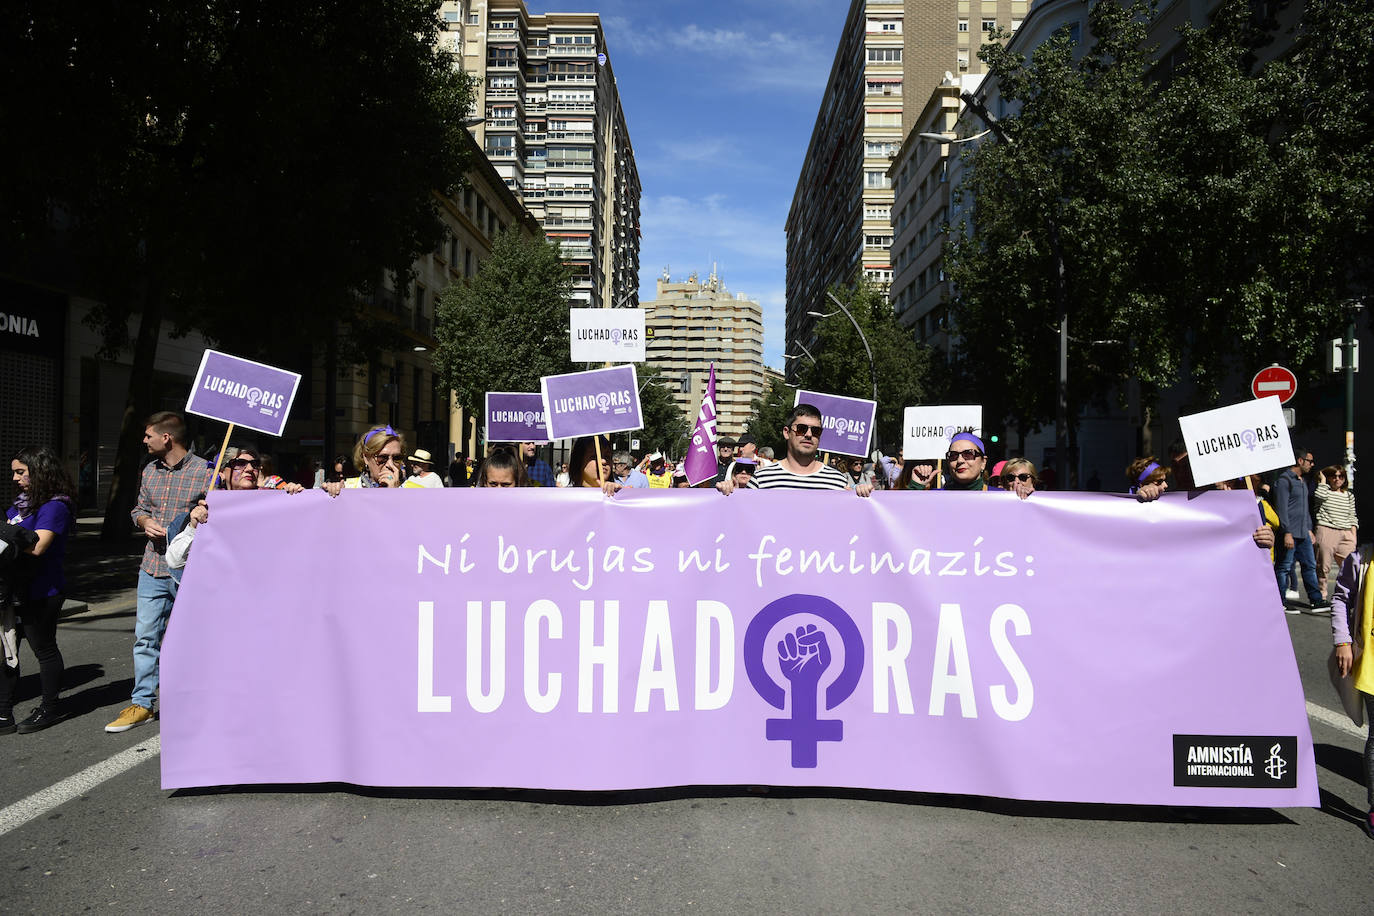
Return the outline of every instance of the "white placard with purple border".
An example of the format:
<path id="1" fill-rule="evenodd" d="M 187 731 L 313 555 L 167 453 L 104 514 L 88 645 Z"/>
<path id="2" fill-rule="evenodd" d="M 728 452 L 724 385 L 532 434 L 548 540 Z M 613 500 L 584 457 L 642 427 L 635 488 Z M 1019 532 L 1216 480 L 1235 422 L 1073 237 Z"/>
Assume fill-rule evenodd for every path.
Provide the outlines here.
<path id="1" fill-rule="evenodd" d="M 301 375 L 253 361 L 207 349 L 204 353 L 185 408 L 187 412 L 280 437 L 287 421 Z"/>
<path id="2" fill-rule="evenodd" d="M 637 430 L 643 427 L 636 374 L 631 364 L 541 378 L 541 391 L 548 433 L 553 440 Z"/>
<path id="3" fill-rule="evenodd" d="M 1294 453 L 1278 396 L 1269 396 L 1178 418 L 1186 445 L 1195 485 L 1200 486 L 1293 465 Z"/>
<path id="4" fill-rule="evenodd" d="M 820 442 L 821 451 L 843 455 L 867 458 L 876 414 L 876 401 L 798 390 L 793 405 L 805 403 L 817 408 L 821 412 L 824 432 Z"/>
<path id="5" fill-rule="evenodd" d="M 645 313 L 639 308 L 584 308 L 570 310 L 571 361 L 576 362 L 641 362 L 645 360 Z"/>
<path id="6" fill-rule="evenodd" d="M 903 419 L 903 458 L 907 460 L 926 458 L 939 459 L 945 455 L 951 440 L 956 433 L 972 433 L 982 439 L 982 405 L 932 405 L 905 408 Z"/>
<path id="7" fill-rule="evenodd" d="M 542 395 L 537 393 L 488 392 L 485 397 L 486 441 L 499 443 L 532 442 L 540 443 L 549 442 Z"/>

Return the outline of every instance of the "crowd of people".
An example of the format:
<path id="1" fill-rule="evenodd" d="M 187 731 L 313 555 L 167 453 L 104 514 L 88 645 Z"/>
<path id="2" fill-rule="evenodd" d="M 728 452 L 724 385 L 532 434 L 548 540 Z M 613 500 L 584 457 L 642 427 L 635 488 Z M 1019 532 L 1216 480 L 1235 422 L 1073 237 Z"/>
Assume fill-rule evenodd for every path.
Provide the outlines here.
<path id="1" fill-rule="evenodd" d="M 55 633 L 65 595 L 64 554 L 74 527 L 76 486 L 51 448 L 26 447 L 11 460 L 15 495 L 0 548 L 0 639 L 5 653 L 0 678 L 0 734 L 41 731 L 61 719 L 60 693 L 64 664 Z M 149 417 L 143 439 L 148 455 L 131 521 L 147 538 L 138 578 L 133 658 L 135 679 L 129 703 L 104 730 L 122 733 L 154 719 L 161 646 L 179 582 L 199 528 L 209 522 L 208 491 L 273 489 L 296 495 L 307 487 L 273 475 L 262 451 L 247 443 L 226 448 L 218 465 L 192 453 L 184 418 L 168 411 Z M 1280 596 L 1287 613 L 1331 614 L 1335 660 L 1342 674 L 1352 674 L 1374 620 L 1374 595 L 1365 589 L 1368 561 L 1358 554 L 1358 520 L 1346 470 L 1333 464 L 1314 474 L 1314 453 L 1299 447 L 1292 466 L 1275 474 L 1220 482 L 1216 488 L 1252 491 L 1259 519 L 1251 540 L 1270 553 Z M 822 451 L 823 420 L 818 409 L 801 403 L 790 412 L 781 430 L 786 453 L 779 457 L 749 434 L 718 440 L 715 477 L 695 485 L 712 486 L 726 496 L 743 489 L 849 490 L 863 498 L 882 490 L 1006 491 L 1027 500 L 1041 483 L 1031 460 L 1016 456 L 990 464 L 985 442 L 971 432 L 953 436 L 943 457 L 838 456 L 827 462 Z M 534 441 L 493 447 L 480 462 L 458 455 L 446 479 L 436 472 L 432 454 L 420 448 L 408 453 L 403 434 L 385 424 L 365 431 L 351 453 L 316 469 L 314 485 L 336 497 L 351 489 L 386 488 L 421 489 L 447 486 L 600 488 L 609 496 L 621 490 L 688 487 L 685 469 L 657 450 L 639 457 L 614 449 L 606 437 L 580 437 L 557 472 L 538 457 Z M 1140 501 L 1158 500 L 1169 488 L 1195 490 L 1185 445 L 1172 445 L 1166 464 L 1144 455 L 1125 468 L 1126 483 Z M 40 667 L 41 700 L 23 721 L 14 719 L 21 640 L 27 642 Z M 1374 839 L 1374 740 L 1366 744 L 1371 816 L 1365 827 Z M 1374 721 L 1374 701 L 1366 691 L 1362 699 Z M 1308 597 L 1303 603 L 1296 588 L 1299 576 Z M 1327 581 L 1333 569 L 1340 570 L 1329 594 Z M 1366 687 L 1374 691 L 1373 664 Z"/>

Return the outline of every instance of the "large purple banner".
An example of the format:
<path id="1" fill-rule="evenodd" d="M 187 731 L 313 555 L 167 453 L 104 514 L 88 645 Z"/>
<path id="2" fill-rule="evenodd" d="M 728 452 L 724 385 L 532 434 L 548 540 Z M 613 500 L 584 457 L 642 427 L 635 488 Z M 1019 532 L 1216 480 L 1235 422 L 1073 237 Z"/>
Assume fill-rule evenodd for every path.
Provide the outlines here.
<path id="1" fill-rule="evenodd" d="M 717 784 L 861 787 L 1080 802 L 1278 807 L 1319 804 L 1302 686 L 1265 553 L 1253 546 L 1254 503 L 1247 492 L 1168 496 L 1154 504 L 1096 494 L 1038 494 L 1024 502 L 1000 493 L 833 493 L 674 491 L 507 491 L 465 490 L 318 493 L 214 493 L 181 586 L 162 658 L 163 787 L 339 781 L 378 786 L 498 786 L 590 790 Z M 329 546 L 277 562 L 242 546 L 261 543 L 266 530 L 275 543 Z"/>
<path id="2" fill-rule="evenodd" d="M 276 436 L 280 436 L 288 417 L 301 375 L 249 360 L 207 349 L 204 353 L 186 405 L 187 412 L 209 417 Z"/>

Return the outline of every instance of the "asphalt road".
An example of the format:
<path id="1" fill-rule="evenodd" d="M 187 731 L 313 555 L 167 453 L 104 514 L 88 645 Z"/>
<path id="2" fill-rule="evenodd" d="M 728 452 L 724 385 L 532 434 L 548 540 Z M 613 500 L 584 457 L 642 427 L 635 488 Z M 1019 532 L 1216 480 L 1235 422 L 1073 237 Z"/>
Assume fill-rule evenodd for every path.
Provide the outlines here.
<path id="1" fill-rule="evenodd" d="M 109 736 L 101 728 L 126 704 L 131 682 L 132 591 L 116 587 L 129 557 L 116 557 L 103 572 L 109 584 L 87 612 L 64 621 L 58 636 L 69 666 L 66 701 L 72 717 L 41 734 L 0 736 L 0 913 L 140 912 L 153 913 L 324 913 L 421 911 L 502 913 L 781 912 L 1278 912 L 1365 913 L 1374 874 L 1374 845 L 1355 824 L 1365 806 L 1360 757 L 1364 737 L 1320 711 L 1312 723 L 1323 803 L 1322 809 L 1232 810 L 1019 803 L 980 798 L 849 791 L 708 789 L 587 795 L 512 791 L 395 792 L 335 786 L 166 793 L 159 788 L 156 724 Z M 1332 711 L 1337 704 L 1324 673 L 1330 643 L 1328 619 L 1304 616 L 1287 619 L 1309 701 Z M 51 805 L 52 787 L 93 766 L 101 769 L 67 801 Z M 29 672 L 20 695 L 35 698 L 38 679 Z"/>

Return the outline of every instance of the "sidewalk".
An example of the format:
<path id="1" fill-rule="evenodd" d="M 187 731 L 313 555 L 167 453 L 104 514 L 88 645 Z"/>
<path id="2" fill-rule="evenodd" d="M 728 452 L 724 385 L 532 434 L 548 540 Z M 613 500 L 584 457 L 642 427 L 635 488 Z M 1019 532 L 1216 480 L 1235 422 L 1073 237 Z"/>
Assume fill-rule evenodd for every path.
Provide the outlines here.
<path id="1" fill-rule="evenodd" d="M 146 541 L 142 535 L 131 535 L 124 543 L 114 544 L 103 541 L 100 536 L 103 516 L 78 517 L 75 536 L 69 536 L 64 564 L 67 583 L 67 597 L 61 616 L 66 617 L 87 612 L 110 613 L 133 610 L 136 606 L 137 574 Z"/>

